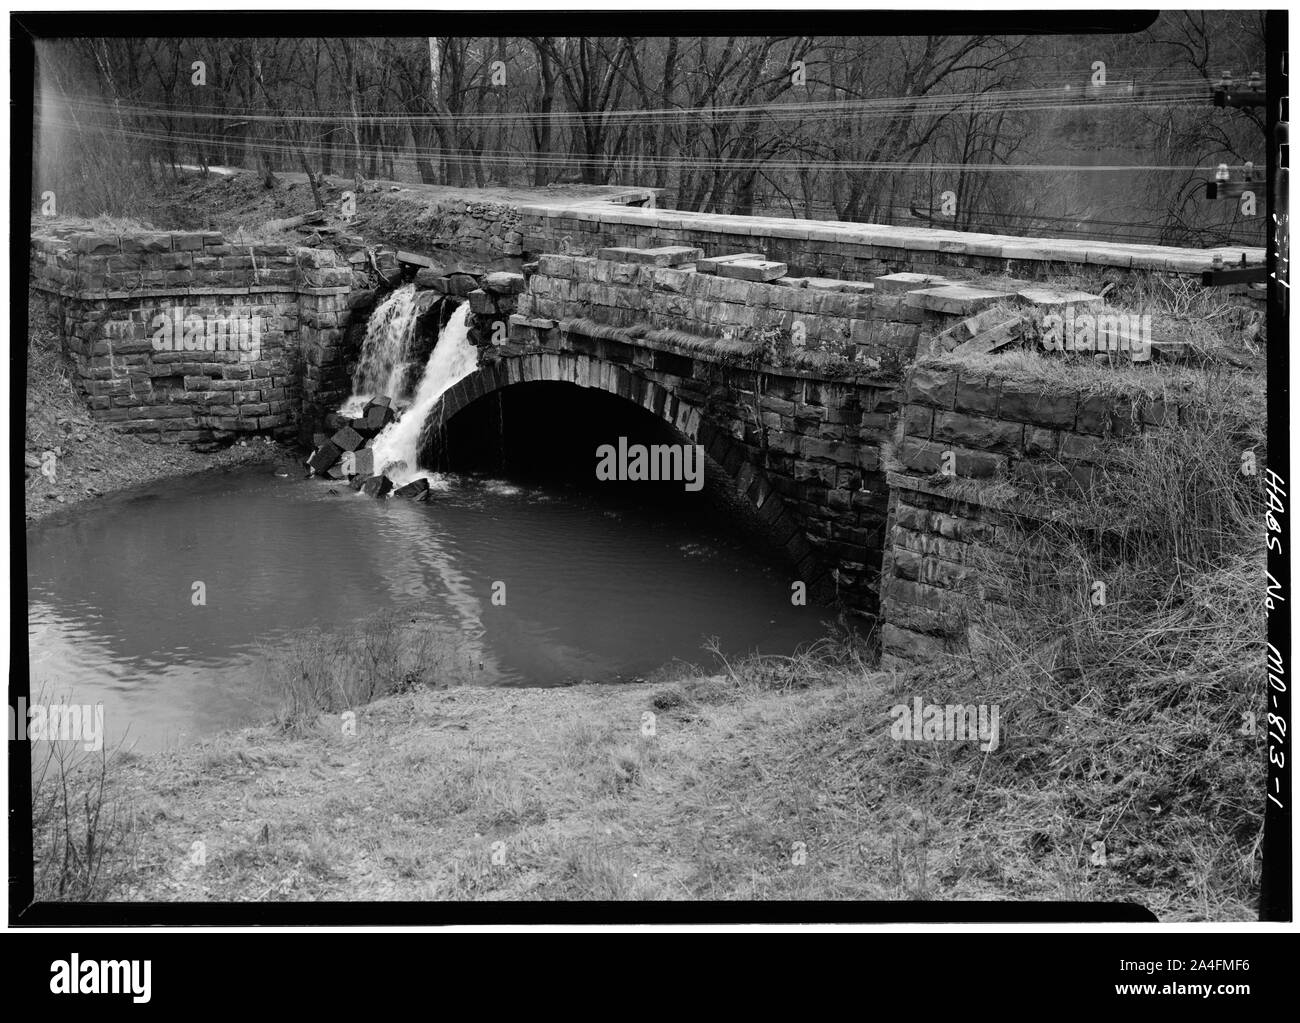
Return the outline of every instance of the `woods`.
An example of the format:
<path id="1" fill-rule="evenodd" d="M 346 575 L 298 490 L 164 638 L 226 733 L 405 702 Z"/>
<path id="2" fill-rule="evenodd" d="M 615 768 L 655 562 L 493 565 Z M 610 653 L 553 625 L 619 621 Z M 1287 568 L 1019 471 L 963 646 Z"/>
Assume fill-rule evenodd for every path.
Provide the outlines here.
<path id="1" fill-rule="evenodd" d="M 1261 244 L 1264 217 L 1241 216 L 1234 203 L 1207 202 L 1204 185 L 1219 164 L 1264 163 L 1264 111 L 1214 109 L 1212 88 L 1226 69 L 1243 79 L 1263 63 L 1263 15 L 1257 11 L 1166 12 L 1144 33 L 1123 36 L 729 37 L 161 38 L 73 39 L 39 44 L 34 191 L 55 190 L 65 211 L 130 214 L 142 195 L 183 171 L 225 165 L 259 169 L 270 186 L 277 171 L 360 177 L 482 188 L 577 183 L 643 185 L 666 189 L 665 204 L 685 210 L 935 226 L 1016 234 L 1047 234 L 1183 245 Z"/>

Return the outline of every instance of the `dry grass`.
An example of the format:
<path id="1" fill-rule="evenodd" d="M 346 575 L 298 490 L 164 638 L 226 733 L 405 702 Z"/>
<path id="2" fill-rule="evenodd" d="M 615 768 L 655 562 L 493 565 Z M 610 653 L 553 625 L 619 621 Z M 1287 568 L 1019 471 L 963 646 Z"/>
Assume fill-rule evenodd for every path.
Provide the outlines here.
<path id="1" fill-rule="evenodd" d="M 1228 388 L 1235 399 L 1243 403 L 1262 401 L 1266 382 L 1262 376 L 1222 366 L 1198 367 L 1148 363 L 1104 364 L 1091 360 L 1066 359 L 1031 349 L 1013 349 L 991 354 L 955 353 L 918 358 L 917 365 L 957 369 L 965 373 L 988 375 L 1023 385 L 1037 385 L 1046 393 L 1076 392 L 1084 396 L 1101 395 L 1128 399 L 1137 403 L 1159 400 L 1176 404 L 1195 401 L 1203 394 Z"/>
<path id="2" fill-rule="evenodd" d="M 277 719 L 281 727 L 300 735 L 312 728 L 322 714 L 338 714 L 395 693 L 462 683 L 474 677 L 474 665 L 465 643 L 451 630 L 439 629 L 434 623 L 404 612 L 388 611 L 374 616 L 343 632 L 327 633 L 313 629 L 277 643 L 265 651 L 267 682 L 280 694 L 281 706 Z"/>
<path id="3" fill-rule="evenodd" d="M 1001 819 L 1039 836 L 1042 849 L 1107 844 L 1107 865 L 1096 876 L 1104 891 L 1151 888 L 1167 900 L 1175 915 L 1211 919 L 1249 917 L 1258 892 L 1263 780 L 1263 729 L 1242 729 L 1252 713 L 1262 722 L 1266 711 L 1264 545 L 1258 525 L 1264 506 L 1262 476 L 1241 473 L 1240 419 L 1252 413 L 1225 400 L 1201 407 L 1194 429 L 1154 432 L 1118 451 L 1070 521 L 1026 530 L 1007 543 L 1023 553 L 1008 579 L 1007 561 L 978 566 L 1000 578 L 1000 607 L 974 606 L 969 617 L 970 654 L 950 669 L 965 694 L 1016 708 L 1007 729 L 1016 741 L 1015 756 L 991 761 L 987 779 L 1003 793 Z"/>
<path id="4" fill-rule="evenodd" d="M 111 892 L 133 875 L 138 835 L 130 803 L 121 793 L 119 762 L 127 757 L 121 750 L 104 747 L 96 752 L 86 752 L 79 741 L 34 740 L 31 808 L 34 894 L 38 901 L 96 901 L 109 897 Z"/>

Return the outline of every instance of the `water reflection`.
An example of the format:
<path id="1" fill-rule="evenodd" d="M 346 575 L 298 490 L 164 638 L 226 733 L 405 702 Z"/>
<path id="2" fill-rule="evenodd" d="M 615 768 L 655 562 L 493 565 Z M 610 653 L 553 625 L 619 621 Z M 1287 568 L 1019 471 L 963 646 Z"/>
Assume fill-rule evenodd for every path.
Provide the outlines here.
<path id="1" fill-rule="evenodd" d="M 343 486 L 279 476 L 269 466 L 172 484 L 28 527 L 29 629 L 33 684 L 84 702 L 104 701 L 110 738 L 129 730 L 141 748 L 155 748 L 256 719 L 274 702 L 263 679 L 267 650 L 308 629 L 343 630 L 381 611 L 408 610 L 457 633 L 457 648 L 483 685 L 550 685 L 642 677 L 673 658 L 701 662 L 704 639 L 717 634 L 727 651 L 787 652 L 820 634 L 821 609 L 789 606 L 789 581 L 728 540 L 631 508 L 608 508 L 592 496 L 461 479 L 423 505 L 404 500 L 374 501 Z M 505 606 L 492 603 L 493 583 L 505 583 Z M 193 583 L 205 584 L 206 605 L 192 603 Z"/>

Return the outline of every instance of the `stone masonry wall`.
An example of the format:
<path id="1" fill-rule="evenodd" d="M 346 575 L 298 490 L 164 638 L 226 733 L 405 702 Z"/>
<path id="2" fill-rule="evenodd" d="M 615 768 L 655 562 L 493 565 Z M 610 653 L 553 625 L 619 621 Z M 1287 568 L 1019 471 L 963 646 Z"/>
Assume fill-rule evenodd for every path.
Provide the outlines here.
<path id="1" fill-rule="evenodd" d="M 37 235 L 31 239 L 31 285 L 58 303 L 60 320 L 81 388 L 95 418 L 145 438 L 173 442 L 205 441 L 233 434 L 292 434 L 304 400 L 337 392 L 342 329 L 346 326 L 358 259 L 335 252 L 275 244 L 234 245 L 218 232 L 139 232 L 115 236 L 83 230 Z"/>
<path id="2" fill-rule="evenodd" d="M 1216 253 L 1230 266 L 1240 263 L 1244 254 L 1249 265 L 1262 265 L 1266 257 L 1263 248 L 1182 249 L 1168 247 L 995 235 L 936 229 L 763 217 L 747 217 L 642 208 L 603 202 L 522 204 L 518 207 L 525 254 L 564 252 L 595 255 L 600 248 L 686 246 L 701 248 L 706 258 L 737 252 L 755 252 L 788 265 L 793 274 L 869 282 L 875 276 L 898 272 L 946 273 L 960 268 L 975 274 L 1033 279 L 1111 269 L 1193 274 L 1210 268 Z"/>
<path id="3" fill-rule="evenodd" d="M 1088 487 L 1111 448 L 1149 430 L 1177 427 L 1183 414 L 1177 402 L 1131 394 L 1097 394 L 1039 380 L 1026 381 L 929 358 L 913 367 L 902 388 L 893 458 L 887 478 L 890 495 L 887 536 L 882 562 L 882 652 L 884 667 L 898 667 L 960 649 L 965 641 L 963 610 L 976 600 L 997 605 L 1007 585 L 997 565 L 1019 565 L 1016 536 L 1048 518 L 1049 493 L 1057 510 Z"/>
<path id="4" fill-rule="evenodd" d="M 1210 268 L 1217 254 L 1227 266 L 1264 264 L 1263 248 L 1196 249 L 1049 238 L 1028 238 L 932 228 L 701 213 L 657 208 L 657 189 L 610 188 L 602 195 L 551 197 L 545 189 L 472 193 L 450 188 L 443 194 L 382 193 L 367 201 L 375 206 L 369 224 L 379 237 L 424 252 L 446 247 L 460 254 L 533 259 L 544 252 L 593 256 L 602 248 L 683 246 L 699 248 L 707 258 L 738 252 L 762 253 L 770 260 L 787 263 L 794 275 L 865 281 L 894 272 L 935 273 L 952 277 L 984 275 L 1039 280 L 1062 274 L 1085 275 L 1110 270 L 1145 270 L 1190 276 Z"/>
<path id="5" fill-rule="evenodd" d="M 903 292 L 880 292 L 867 288 L 831 290 L 835 282 L 812 288 L 805 279 L 758 282 L 696 271 L 693 262 L 674 267 L 599 258 L 543 255 L 519 303 L 521 315 L 553 320 L 587 318 L 602 324 L 626 328 L 635 325 L 678 331 L 700 338 L 777 343 L 788 353 L 796 347 L 793 335 L 796 324 L 802 325 L 803 349 L 835 356 L 872 373 L 909 362 L 917 346 L 924 313 L 905 304 Z M 688 259 L 694 250 L 685 249 L 676 258 Z"/>

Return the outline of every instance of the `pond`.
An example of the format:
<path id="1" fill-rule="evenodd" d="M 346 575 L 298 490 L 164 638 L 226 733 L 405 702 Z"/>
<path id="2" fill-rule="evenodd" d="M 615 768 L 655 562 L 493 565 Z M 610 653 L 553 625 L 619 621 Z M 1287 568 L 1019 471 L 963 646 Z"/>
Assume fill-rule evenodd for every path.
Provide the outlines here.
<path id="1" fill-rule="evenodd" d="M 265 718 L 276 706 L 275 654 L 311 628 L 336 633 L 384 611 L 417 614 L 455 641 L 455 666 L 446 682 L 509 686 L 553 686 L 585 681 L 617 684 L 642 680 L 676 658 L 711 668 L 715 661 L 702 647 L 713 636 L 727 654 L 788 653 L 823 634 L 827 608 L 791 606 L 790 575 L 719 522 L 665 514 L 662 508 L 554 482 L 525 482 L 449 473 L 436 478 L 432 501 L 372 500 L 342 484 L 303 479 L 301 466 L 291 463 L 228 471 L 157 484 L 27 527 L 32 696 L 104 704 L 106 736 L 145 751 L 193 741 L 216 731 Z"/>

